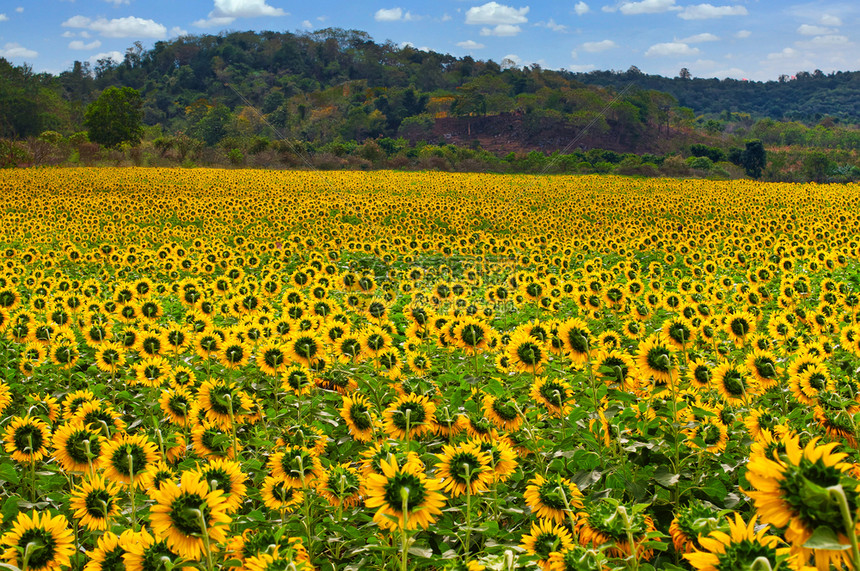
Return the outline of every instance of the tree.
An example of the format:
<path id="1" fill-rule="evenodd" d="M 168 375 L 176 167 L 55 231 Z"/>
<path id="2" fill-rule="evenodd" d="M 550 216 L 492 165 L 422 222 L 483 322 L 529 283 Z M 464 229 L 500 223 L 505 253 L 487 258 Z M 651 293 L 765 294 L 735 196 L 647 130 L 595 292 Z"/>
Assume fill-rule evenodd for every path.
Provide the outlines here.
<path id="1" fill-rule="evenodd" d="M 741 157 L 741 163 L 747 175 L 757 179 L 761 177 L 762 171 L 766 164 L 766 152 L 762 143 L 759 139 L 746 141 L 744 150 Z"/>
<path id="2" fill-rule="evenodd" d="M 688 68 L 684 67 L 679 71 L 679 78 L 684 80 L 688 80 L 692 79 L 692 75 Z"/>
<path id="3" fill-rule="evenodd" d="M 808 153 L 803 162 L 803 172 L 809 180 L 819 183 L 824 182 L 831 173 L 835 166 L 832 160 L 824 152 L 818 151 Z"/>
<path id="4" fill-rule="evenodd" d="M 84 123 L 88 130 L 90 140 L 108 147 L 115 147 L 123 143 L 129 143 L 135 146 L 140 143 L 143 132 L 142 122 L 143 116 L 141 94 L 136 90 L 129 87 L 118 88 L 114 87 L 108 87 L 102 93 L 97 100 L 87 107 Z"/>

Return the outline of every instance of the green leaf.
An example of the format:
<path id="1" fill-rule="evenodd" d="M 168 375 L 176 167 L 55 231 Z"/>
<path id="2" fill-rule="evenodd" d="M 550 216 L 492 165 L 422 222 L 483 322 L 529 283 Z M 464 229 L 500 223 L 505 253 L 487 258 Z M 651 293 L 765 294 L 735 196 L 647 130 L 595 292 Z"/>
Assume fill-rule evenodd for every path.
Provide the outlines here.
<path id="1" fill-rule="evenodd" d="M 17 485 L 20 480 L 14 465 L 8 463 L 0 464 L 0 480 L 12 483 Z"/>
<path id="2" fill-rule="evenodd" d="M 408 553 L 417 557 L 428 559 L 433 557 L 433 552 L 431 549 L 422 547 L 413 546 L 408 548 Z"/>
<path id="3" fill-rule="evenodd" d="M 851 544 L 841 544 L 836 534 L 830 527 L 822 526 L 817 528 L 812 535 L 803 546 L 804 548 L 811 549 L 838 550 L 847 550 L 851 549 Z"/>
<path id="4" fill-rule="evenodd" d="M 666 466 L 659 466 L 654 473 L 654 478 L 657 483 L 664 487 L 669 488 L 677 484 L 680 479 L 680 475 L 675 473 Z"/>

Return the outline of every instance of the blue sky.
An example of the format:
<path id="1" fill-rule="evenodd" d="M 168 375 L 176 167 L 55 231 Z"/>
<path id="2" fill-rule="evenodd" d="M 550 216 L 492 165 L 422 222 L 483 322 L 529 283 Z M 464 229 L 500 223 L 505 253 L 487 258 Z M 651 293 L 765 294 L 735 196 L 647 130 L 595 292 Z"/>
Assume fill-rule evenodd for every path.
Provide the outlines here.
<path id="1" fill-rule="evenodd" d="M 16 64 L 29 63 L 35 71 L 57 73 L 70 68 L 74 60 L 91 61 L 109 55 L 118 59 L 136 40 L 151 48 L 154 42 L 188 34 L 217 33 L 224 30 L 269 30 L 299 32 L 331 27 L 365 30 L 378 42 L 386 41 L 502 63 L 581 71 L 613 69 L 623 71 L 634 65 L 647 73 L 675 76 L 685 66 L 694 76 L 762 80 L 771 80 L 800 71 L 854 71 L 860 69 L 860 39 L 854 31 L 860 23 L 860 3 L 855 0 L 590 0 L 513 1 L 437 0 L 433 2 L 402 0 L 361 1 L 329 0 L 298 2 L 291 0 L 0 0 L 0 55 Z"/>

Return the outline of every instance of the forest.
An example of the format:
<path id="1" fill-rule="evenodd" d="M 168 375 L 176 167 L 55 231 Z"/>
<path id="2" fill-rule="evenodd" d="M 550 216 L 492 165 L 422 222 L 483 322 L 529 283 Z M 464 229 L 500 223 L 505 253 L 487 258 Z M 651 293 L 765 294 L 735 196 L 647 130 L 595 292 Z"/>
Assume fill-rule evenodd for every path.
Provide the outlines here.
<path id="1" fill-rule="evenodd" d="M 121 163 L 336 168 L 400 168 L 534 172 L 614 172 L 645 175 L 738 177 L 750 174 L 738 158 L 748 141 L 760 140 L 768 150 L 770 169 L 766 164 L 761 175 L 768 180 L 842 181 L 857 178 L 860 141 L 860 72 L 801 72 L 769 82 L 694 78 L 685 68 L 675 78 L 647 75 L 636 69 L 580 73 L 480 60 L 376 42 L 366 33 L 354 30 L 328 29 L 302 35 L 284 32 L 239 32 L 184 37 L 156 43 L 150 50 L 138 42 L 127 49 L 123 61 L 77 62 L 61 74 L 34 73 L 28 65 L 15 66 L 0 57 L 0 165 Z M 138 93 L 139 131 L 127 140 L 99 139 L 87 123 L 87 112 L 111 88 L 129 88 Z M 705 162 L 691 150 L 694 144 L 721 149 L 725 160 Z"/>

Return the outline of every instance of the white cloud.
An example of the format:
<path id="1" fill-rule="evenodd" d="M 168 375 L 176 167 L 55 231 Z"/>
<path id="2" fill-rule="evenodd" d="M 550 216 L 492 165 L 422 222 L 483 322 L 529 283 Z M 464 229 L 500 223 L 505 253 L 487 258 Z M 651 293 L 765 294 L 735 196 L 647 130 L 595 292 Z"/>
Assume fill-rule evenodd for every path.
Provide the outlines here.
<path id="1" fill-rule="evenodd" d="M 577 15 L 584 15 L 590 11 L 590 7 L 583 1 L 581 0 L 575 5 L 574 10 Z"/>
<path id="2" fill-rule="evenodd" d="M 802 35 L 813 36 L 833 34 L 837 32 L 837 29 L 833 28 L 827 28 L 827 27 L 803 24 L 796 31 Z"/>
<path id="3" fill-rule="evenodd" d="M 178 26 L 175 26 L 170 29 L 170 37 L 179 37 L 186 36 L 188 35 L 188 31 Z"/>
<path id="4" fill-rule="evenodd" d="M 677 41 L 688 44 L 697 43 L 719 41 L 719 37 L 713 34 L 709 33 L 701 33 Z"/>
<path id="5" fill-rule="evenodd" d="M 570 55 L 572 59 L 577 59 L 578 55 L 577 51 L 576 50 L 572 50 Z"/>
<path id="6" fill-rule="evenodd" d="M 119 6 L 125 4 L 127 5 L 130 4 L 130 0 L 104 0 L 107 2 L 116 5 L 114 6 Z"/>
<path id="7" fill-rule="evenodd" d="M 464 49 L 469 50 L 476 50 L 485 48 L 485 45 L 471 40 L 463 41 L 457 43 L 456 45 Z"/>
<path id="8" fill-rule="evenodd" d="M 93 64 L 97 63 L 98 60 L 103 59 L 110 59 L 116 63 L 120 63 L 124 60 L 124 56 L 121 52 L 114 50 L 115 51 L 104 52 L 96 54 L 90 57 L 88 61 Z"/>
<path id="9" fill-rule="evenodd" d="M 748 15 L 747 9 L 743 6 L 716 6 L 707 3 L 695 5 L 687 6 L 678 16 L 683 19 L 688 20 L 695 20 L 719 18 L 726 16 Z"/>
<path id="10" fill-rule="evenodd" d="M 593 70 L 596 66 L 593 64 L 576 64 L 567 67 L 568 71 L 575 73 L 584 73 Z"/>
<path id="11" fill-rule="evenodd" d="M 771 53 L 767 55 L 767 60 L 780 60 L 789 59 L 793 58 L 798 55 L 798 51 L 790 47 L 786 47 L 780 52 Z"/>
<path id="12" fill-rule="evenodd" d="M 304 20 L 303 22 L 302 20 L 301 26 L 306 29 L 309 29 L 313 27 L 313 24 L 308 20 Z"/>
<path id="13" fill-rule="evenodd" d="M 74 32 L 67 30 L 61 34 L 61 37 L 68 38 L 76 37 L 75 36 L 76 34 Z"/>
<path id="14" fill-rule="evenodd" d="M 551 17 L 548 21 L 544 22 L 540 22 L 535 25 L 542 27 L 546 27 L 552 31 L 559 32 L 563 32 L 567 31 L 567 26 L 560 24 L 556 23 Z"/>
<path id="15" fill-rule="evenodd" d="M 602 41 L 596 42 L 586 42 L 582 44 L 582 49 L 587 52 L 592 53 L 596 53 L 608 50 L 617 47 L 617 45 L 614 41 L 606 39 Z"/>
<path id="16" fill-rule="evenodd" d="M 68 44 L 69 49 L 76 50 L 90 50 L 95 49 L 101 46 L 101 43 L 98 39 L 86 45 L 82 40 L 74 40 Z"/>
<path id="17" fill-rule="evenodd" d="M 518 67 L 522 62 L 521 58 L 515 54 L 508 54 L 502 58 L 501 66 L 504 68 Z"/>
<path id="18" fill-rule="evenodd" d="M 735 33 L 735 37 L 740 39 L 744 39 L 750 37 L 752 33 L 748 30 L 739 30 L 739 31 Z"/>
<path id="19" fill-rule="evenodd" d="M 821 36 L 817 36 L 806 42 L 798 42 L 797 45 L 809 47 L 836 46 L 847 45 L 851 43 L 847 36 L 839 35 L 823 35 Z"/>
<path id="20" fill-rule="evenodd" d="M 619 10 L 624 14 L 628 15 L 649 14 L 680 10 L 681 8 L 675 5 L 675 0 L 642 0 L 638 2 L 623 2 Z"/>
<path id="21" fill-rule="evenodd" d="M 827 26 L 842 26 L 842 21 L 839 17 L 827 14 L 823 14 L 819 20 L 822 25 Z"/>
<path id="22" fill-rule="evenodd" d="M 17 43 L 6 43 L 2 49 L 0 49 L 0 57 L 11 59 L 16 58 L 34 58 L 38 57 L 38 52 L 24 47 Z"/>
<path id="23" fill-rule="evenodd" d="M 16 7 L 16 12 L 18 13 L 22 13 L 24 12 L 24 8 L 23 6 L 20 6 Z"/>
<path id="24" fill-rule="evenodd" d="M 446 22 L 452 20 L 452 15 L 451 17 L 448 13 L 444 13 L 441 19 L 442 22 Z"/>
<path id="25" fill-rule="evenodd" d="M 192 24 L 198 27 L 213 27 L 229 25 L 238 18 L 272 17 L 289 15 L 283 9 L 273 7 L 267 4 L 265 0 L 214 0 L 214 10 L 209 13 L 206 19 L 197 20 Z"/>
<path id="26" fill-rule="evenodd" d="M 486 36 L 508 37 L 517 35 L 521 30 L 520 26 L 508 24 L 500 24 L 492 28 L 482 28 L 479 35 Z"/>
<path id="27" fill-rule="evenodd" d="M 100 33 L 103 37 L 122 38 L 163 38 L 168 34 L 165 26 L 150 19 L 145 19 L 134 17 L 129 17 L 113 19 L 100 18 L 94 21 L 87 17 L 78 15 L 71 18 L 62 23 L 62 27 L 82 28 Z"/>
<path id="28" fill-rule="evenodd" d="M 8 17 L 5 13 L 0 13 L 0 22 L 7 21 L 8 21 L 9 18 Z"/>
<path id="29" fill-rule="evenodd" d="M 678 42 L 669 42 L 652 45 L 645 53 L 645 56 L 687 56 L 696 55 L 700 52 L 698 48 L 694 48 L 684 43 Z"/>
<path id="30" fill-rule="evenodd" d="M 392 9 L 379 9 L 374 15 L 374 20 L 381 22 L 406 21 L 413 21 L 419 19 L 407 11 L 404 13 L 400 7 L 396 7 Z"/>
<path id="31" fill-rule="evenodd" d="M 473 7 L 466 12 L 466 16 L 465 23 L 473 25 L 485 25 L 489 26 L 525 24 L 528 20 L 526 16 L 531 7 L 515 8 L 508 6 L 499 4 L 495 1 L 491 1 L 481 6 Z"/>

